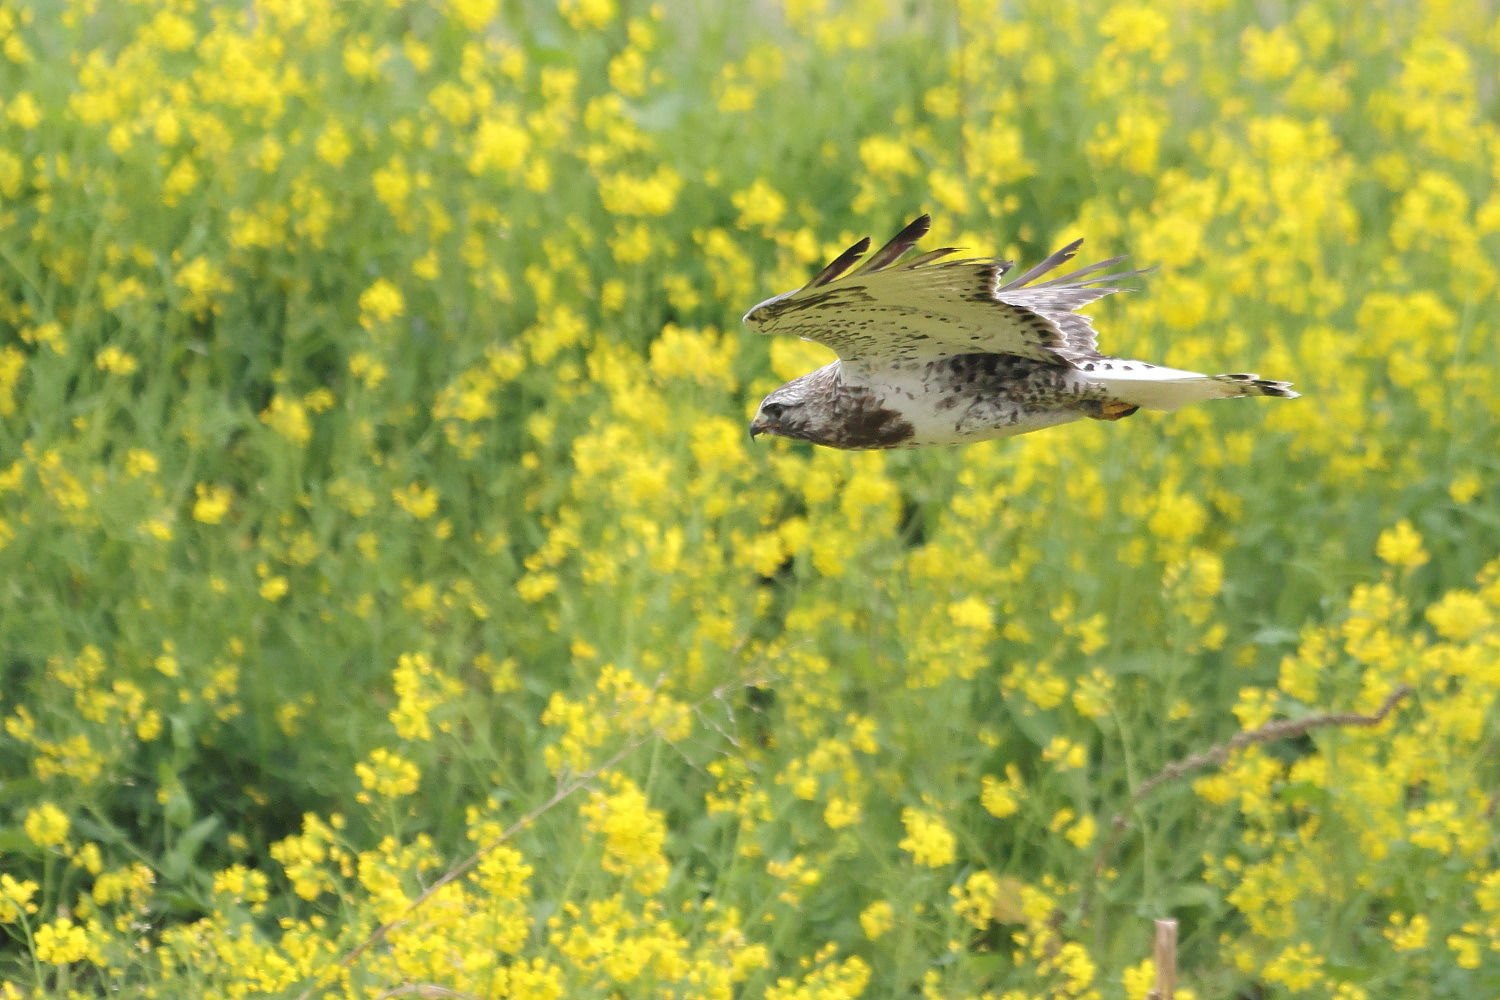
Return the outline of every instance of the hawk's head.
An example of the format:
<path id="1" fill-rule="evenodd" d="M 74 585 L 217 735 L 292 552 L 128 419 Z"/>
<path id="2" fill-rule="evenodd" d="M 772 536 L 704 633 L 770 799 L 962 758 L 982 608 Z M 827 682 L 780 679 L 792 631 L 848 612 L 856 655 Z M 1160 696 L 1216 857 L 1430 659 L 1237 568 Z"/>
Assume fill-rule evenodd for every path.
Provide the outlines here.
<path id="1" fill-rule="evenodd" d="M 802 440 L 825 446 L 848 449 L 905 447 L 913 435 L 913 427 L 901 413 L 886 406 L 883 396 L 867 388 L 846 384 L 840 379 L 840 362 L 835 362 L 785 384 L 763 399 L 750 426 L 751 438 L 763 433 Z"/>
<path id="2" fill-rule="evenodd" d="M 828 388 L 815 378 L 820 372 L 814 372 L 782 385 L 763 399 L 750 425 L 750 432 L 752 439 L 762 433 L 819 442 L 819 433 L 831 414 Z"/>

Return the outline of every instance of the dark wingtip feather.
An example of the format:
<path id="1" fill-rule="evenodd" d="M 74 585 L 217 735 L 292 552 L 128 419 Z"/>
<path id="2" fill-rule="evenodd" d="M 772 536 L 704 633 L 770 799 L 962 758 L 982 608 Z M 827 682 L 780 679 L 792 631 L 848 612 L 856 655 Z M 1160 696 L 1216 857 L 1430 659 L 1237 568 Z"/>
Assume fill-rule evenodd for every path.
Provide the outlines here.
<path id="1" fill-rule="evenodd" d="M 837 258 L 822 269 L 803 289 L 810 289 L 829 283 L 841 275 L 869 249 L 871 241 L 868 236 L 862 238 L 843 252 Z"/>
<path id="2" fill-rule="evenodd" d="M 931 224 L 931 216 L 925 213 L 908 224 L 884 246 L 873 254 L 855 273 L 863 274 L 880 269 L 892 263 L 899 258 L 929 231 Z"/>
<path id="3" fill-rule="evenodd" d="M 1056 251 L 1021 275 L 1007 283 L 1002 289 L 1012 289 L 1021 287 L 1038 277 L 1054 269 L 1074 257 L 1083 243 L 1083 239 L 1078 239 Z"/>

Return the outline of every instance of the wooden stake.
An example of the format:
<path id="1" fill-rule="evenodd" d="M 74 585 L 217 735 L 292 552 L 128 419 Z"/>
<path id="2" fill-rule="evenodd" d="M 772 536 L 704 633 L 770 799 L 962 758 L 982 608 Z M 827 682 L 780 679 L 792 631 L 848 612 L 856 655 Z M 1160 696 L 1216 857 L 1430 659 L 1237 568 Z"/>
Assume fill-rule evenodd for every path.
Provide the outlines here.
<path id="1" fill-rule="evenodd" d="M 1154 987 L 1147 995 L 1148 1000 L 1172 1000 L 1176 991 L 1177 968 L 1177 921 L 1173 919 L 1156 919 L 1155 924 L 1154 955 L 1155 977 Z"/>

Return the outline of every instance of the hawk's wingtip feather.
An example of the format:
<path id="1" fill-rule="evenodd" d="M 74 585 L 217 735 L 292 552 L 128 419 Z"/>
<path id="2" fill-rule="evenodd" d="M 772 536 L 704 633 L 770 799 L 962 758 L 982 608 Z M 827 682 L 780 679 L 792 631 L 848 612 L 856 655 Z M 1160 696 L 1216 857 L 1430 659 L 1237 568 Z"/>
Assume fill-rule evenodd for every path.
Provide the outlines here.
<path id="1" fill-rule="evenodd" d="M 838 278 L 868 250 L 871 244 L 871 239 L 867 236 L 857 241 L 821 270 L 802 290 L 808 290 L 828 283 Z"/>
<path id="2" fill-rule="evenodd" d="M 869 257 L 854 274 L 865 274 L 882 269 L 897 260 L 930 230 L 931 216 L 924 213 L 909 223 L 886 244 Z"/>

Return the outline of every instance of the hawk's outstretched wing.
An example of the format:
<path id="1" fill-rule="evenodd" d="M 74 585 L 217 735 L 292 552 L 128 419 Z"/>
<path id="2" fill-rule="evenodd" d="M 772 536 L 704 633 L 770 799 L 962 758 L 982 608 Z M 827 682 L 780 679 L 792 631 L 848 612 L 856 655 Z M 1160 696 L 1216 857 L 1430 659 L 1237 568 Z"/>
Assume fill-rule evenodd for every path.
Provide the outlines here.
<path id="1" fill-rule="evenodd" d="M 799 290 L 774 297 L 752 308 L 744 317 L 747 324 L 761 333 L 798 336 L 830 347 L 850 366 L 872 371 L 902 362 L 928 362 L 963 354 L 992 353 L 1023 357 L 1067 367 L 1098 357 L 1095 335 L 1088 318 L 1073 311 L 1121 288 L 1108 283 L 1146 273 L 1142 271 L 1100 273 L 1125 259 L 1119 256 L 1037 284 L 1037 280 L 1072 258 L 1083 241 L 1075 241 L 1012 281 L 1000 284 L 1013 263 L 993 258 L 945 260 L 957 251 L 954 247 L 930 251 L 899 263 L 900 258 L 929 230 L 930 216 L 920 216 L 857 267 L 853 267 L 871 246 L 868 237 L 853 245 Z"/>

